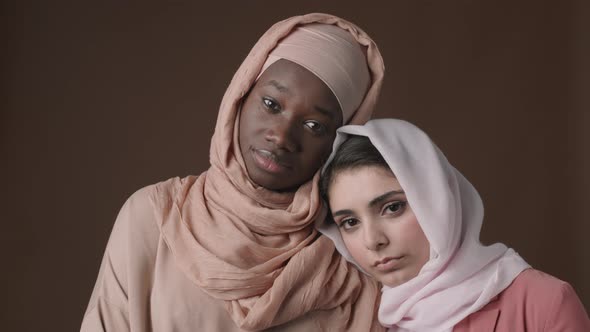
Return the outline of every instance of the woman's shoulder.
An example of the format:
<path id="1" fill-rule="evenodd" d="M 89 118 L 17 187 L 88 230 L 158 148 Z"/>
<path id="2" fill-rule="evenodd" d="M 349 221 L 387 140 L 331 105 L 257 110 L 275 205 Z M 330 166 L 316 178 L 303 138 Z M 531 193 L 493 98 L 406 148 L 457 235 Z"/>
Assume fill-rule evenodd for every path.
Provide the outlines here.
<path id="1" fill-rule="evenodd" d="M 514 280 L 510 286 L 501 293 L 500 299 L 505 301 L 509 300 L 512 302 L 525 302 L 529 305 L 544 306 L 549 306 L 558 298 L 565 296 L 576 295 L 570 284 L 547 273 L 531 268 L 521 272 Z"/>
<path id="2" fill-rule="evenodd" d="M 132 209 L 144 209 L 150 206 L 155 207 L 160 206 L 173 201 L 186 192 L 198 178 L 198 176 L 190 175 L 185 177 L 175 177 L 153 184 L 141 188 L 131 194 L 125 203 L 124 207 L 127 206 Z"/>
<path id="3" fill-rule="evenodd" d="M 527 292 L 525 293 L 533 292 L 537 293 L 540 290 L 552 291 L 557 292 L 560 288 L 567 287 L 569 284 L 565 281 L 559 279 L 549 274 L 542 271 L 531 268 L 522 271 L 515 279 L 509 289 L 520 292 Z"/>
<path id="4" fill-rule="evenodd" d="M 527 326 L 538 326 L 538 324 L 548 327 L 553 326 L 586 326 L 590 328 L 590 322 L 583 306 L 575 291 L 569 283 L 544 272 L 532 268 L 525 270 L 518 275 L 510 286 L 501 293 L 498 300 L 500 309 L 509 309 L 508 311 L 518 315 L 522 315 L 523 319 L 527 320 L 534 320 L 534 322 L 527 322 Z"/>
<path id="5" fill-rule="evenodd" d="M 174 177 L 152 184 L 146 186 L 139 189 L 129 196 L 129 200 L 136 201 L 144 201 L 159 196 L 165 198 L 173 196 L 181 191 L 185 188 L 190 187 L 199 177 L 194 175 L 190 175 L 185 177 Z"/>
<path id="6" fill-rule="evenodd" d="M 137 231 L 144 230 L 149 233 L 155 232 L 159 233 L 158 227 L 160 218 L 173 207 L 175 202 L 187 192 L 198 177 L 196 176 L 189 176 L 182 178 L 176 177 L 150 185 L 144 187 L 131 194 L 120 209 L 117 219 L 116 224 L 120 224 L 127 228 Z"/>

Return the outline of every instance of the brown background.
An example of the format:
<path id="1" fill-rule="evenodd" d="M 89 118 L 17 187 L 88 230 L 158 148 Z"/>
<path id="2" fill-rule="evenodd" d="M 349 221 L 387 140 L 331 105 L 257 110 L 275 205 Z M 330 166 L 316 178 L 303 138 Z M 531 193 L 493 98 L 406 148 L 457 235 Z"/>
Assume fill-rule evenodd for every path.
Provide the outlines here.
<path id="1" fill-rule="evenodd" d="M 255 41 L 274 22 L 296 14 L 318 11 L 334 13 L 355 22 L 371 35 L 383 53 L 387 72 L 377 117 L 397 117 L 412 121 L 429 133 L 450 159 L 479 189 L 487 208 L 482 237 L 486 243 L 500 241 L 514 247 L 531 265 L 572 283 L 586 305 L 590 308 L 589 175 L 590 84 L 589 9 L 580 2 L 464 1 L 337 1 L 317 4 L 313 1 L 274 2 L 266 1 L 215 2 L 207 5 L 177 1 L 156 4 L 118 3 L 70 4 L 40 1 L 36 3 L 3 4 L 0 19 L 1 46 L 0 146 L 2 245 L 3 331 L 77 331 L 95 280 L 103 251 L 116 214 L 126 198 L 140 187 L 178 175 L 197 174 L 207 168 L 209 143 L 221 97 L 233 74 Z"/>

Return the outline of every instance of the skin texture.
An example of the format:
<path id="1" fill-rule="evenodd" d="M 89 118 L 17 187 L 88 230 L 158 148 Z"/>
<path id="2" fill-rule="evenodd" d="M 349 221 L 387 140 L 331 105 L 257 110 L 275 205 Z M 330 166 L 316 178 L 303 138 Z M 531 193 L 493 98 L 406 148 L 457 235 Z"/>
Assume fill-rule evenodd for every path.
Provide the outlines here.
<path id="1" fill-rule="evenodd" d="M 258 185 L 274 191 L 293 191 L 311 178 L 329 156 L 336 133 L 336 129 L 342 124 L 342 113 L 337 99 L 325 83 L 306 69 L 290 61 L 281 59 L 273 64 L 262 74 L 245 99 L 240 113 L 239 136 L 240 149 L 250 178 Z"/>
<path id="2" fill-rule="evenodd" d="M 381 166 L 361 166 L 356 168 L 342 170 L 335 174 L 329 189 L 329 202 L 333 218 L 338 226 L 346 247 L 354 259 L 364 270 L 386 286 L 395 287 L 414 278 L 429 259 L 429 243 L 416 218 L 399 183 L 390 170 Z"/>

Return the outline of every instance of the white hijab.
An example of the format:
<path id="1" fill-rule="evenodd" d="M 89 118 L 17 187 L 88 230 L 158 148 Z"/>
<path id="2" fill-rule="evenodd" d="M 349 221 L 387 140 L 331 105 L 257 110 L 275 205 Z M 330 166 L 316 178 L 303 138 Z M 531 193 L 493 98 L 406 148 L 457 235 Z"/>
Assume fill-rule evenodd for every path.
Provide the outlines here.
<path id="1" fill-rule="evenodd" d="M 382 155 L 404 190 L 415 215 L 430 244 L 430 259 L 415 278 L 394 288 L 384 286 L 379 311 L 379 320 L 382 325 L 390 327 L 390 331 L 451 331 L 457 323 L 483 307 L 508 286 L 518 274 L 529 266 L 514 250 L 500 243 L 484 246 L 480 243 L 479 238 L 484 213 L 481 198 L 476 190 L 461 173 L 450 164 L 442 153 L 424 132 L 408 122 L 392 119 L 378 119 L 367 122 L 364 126 L 352 125 L 341 127 L 338 131 L 329 164 L 338 148 L 350 135 L 366 136 Z M 321 232 L 333 240 L 340 253 L 349 261 L 356 264 L 345 247 L 337 227 L 330 220 L 317 227 Z"/>

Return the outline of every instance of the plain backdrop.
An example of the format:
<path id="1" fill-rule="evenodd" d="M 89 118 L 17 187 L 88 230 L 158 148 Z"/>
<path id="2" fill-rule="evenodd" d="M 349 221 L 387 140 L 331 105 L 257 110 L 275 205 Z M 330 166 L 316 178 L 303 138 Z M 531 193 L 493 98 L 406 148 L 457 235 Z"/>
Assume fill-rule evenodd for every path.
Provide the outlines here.
<path id="1" fill-rule="evenodd" d="M 0 4 L 1 68 L 0 110 L 1 241 L 2 329 L 8 331 L 73 331 L 78 329 L 96 278 L 101 258 L 117 212 L 128 196 L 141 187 L 173 177 L 199 173 L 207 169 L 209 145 L 221 98 L 236 69 L 261 34 L 276 21 L 307 12 L 330 12 L 354 22 L 371 35 L 383 53 L 387 74 L 376 117 L 397 117 L 413 122 L 428 133 L 452 162 L 479 190 L 487 210 L 481 239 L 486 243 L 502 242 L 516 249 L 532 266 L 570 282 L 590 309 L 589 175 L 590 109 L 590 15 L 585 1 L 364 1 L 220 1 L 210 2 L 168 1 L 154 2 L 118 1 L 86 2 L 16 1 Z"/>

